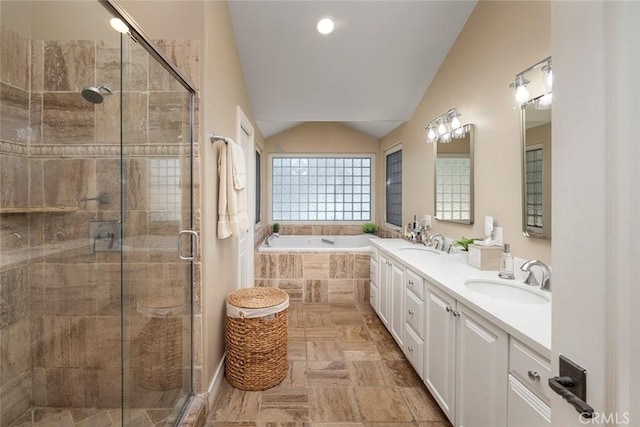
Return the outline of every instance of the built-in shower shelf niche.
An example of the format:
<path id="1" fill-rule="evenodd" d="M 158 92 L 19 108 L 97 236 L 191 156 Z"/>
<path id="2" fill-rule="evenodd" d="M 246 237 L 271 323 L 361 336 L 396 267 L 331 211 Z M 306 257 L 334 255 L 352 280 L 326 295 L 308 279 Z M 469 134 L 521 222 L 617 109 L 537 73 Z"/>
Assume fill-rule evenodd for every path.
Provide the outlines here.
<path id="1" fill-rule="evenodd" d="M 13 214 L 36 213 L 58 213 L 73 212 L 78 211 L 78 207 L 4 207 L 0 209 L 0 214 Z"/>

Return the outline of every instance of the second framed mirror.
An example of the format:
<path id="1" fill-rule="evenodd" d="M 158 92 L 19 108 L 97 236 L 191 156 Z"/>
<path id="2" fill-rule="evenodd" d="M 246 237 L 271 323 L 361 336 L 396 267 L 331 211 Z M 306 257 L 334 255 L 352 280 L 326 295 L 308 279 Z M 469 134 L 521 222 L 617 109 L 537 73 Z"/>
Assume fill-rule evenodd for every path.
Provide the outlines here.
<path id="1" fill-rule="evenodd" d="M 466 224 L 473 224 L 474 218 L 474 127 L 471 123 L 463 126 L 465 132 L 462 138 L 450 138 L 447 143 L 439 142 L 436 145 L 435 178 L 435 216 L 437 220 Z"/>

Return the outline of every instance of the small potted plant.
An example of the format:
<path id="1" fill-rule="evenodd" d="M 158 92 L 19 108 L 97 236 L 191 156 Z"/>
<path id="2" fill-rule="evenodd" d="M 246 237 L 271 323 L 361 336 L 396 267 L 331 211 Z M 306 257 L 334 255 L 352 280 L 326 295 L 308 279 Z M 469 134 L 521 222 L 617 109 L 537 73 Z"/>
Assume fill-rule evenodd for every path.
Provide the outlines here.
<path id="1" fill-rule="evenodd" d="M 377 230 L 377 225 L 373 223 L 365 223 L 364 225 L 363 223 L 362 229 L 365 234 L 375 234 Z"/>
<path id="2" fill-rule="evenodd" d="M 272 226 L 272 228 L 273 234 L 278 235 L 279 235 L 279 231 L 280 227 L 279 223 L 274 223 Z"/>
<path id="3" fill-rule="evenodd" d="M 463 236 L 462 238 L 457 240 L 453 241 L 453 245 L 460 248 L 460 253 L 459 251 L 460 256 L 464 262 L 467 262 L 469 245 L 476 241 L 483 240 L 482 238 L 466 238 Z"/>

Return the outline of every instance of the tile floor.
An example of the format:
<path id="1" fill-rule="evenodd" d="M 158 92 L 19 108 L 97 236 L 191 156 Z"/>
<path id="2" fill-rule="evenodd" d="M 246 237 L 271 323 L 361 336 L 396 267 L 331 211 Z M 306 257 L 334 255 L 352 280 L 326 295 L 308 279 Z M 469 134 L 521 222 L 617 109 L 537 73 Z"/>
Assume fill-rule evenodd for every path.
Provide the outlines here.
<path id="1" fill-rule="evenodd" d="M 450 427 L 451 425 L 369 304 L 343 305 L 293 303 L 289 310 L 289 372 L 283 383 L 269 390 L 258 392 L 248 392 L 235 389 L 225 381 L 207 420 L 207 427 L 251 426 L 262 427 L 327 427 L 331 426 L 352 427 Z"/>
<path id="2" fill-rule="evenodd" d="M 64 408 L 33 408 L 13 423 L 10 427 L 121 427 L 121 409 Z M 175 411 L 166 409 L 132 409 L 128 423 L 129 427 L 160 427 L 173 426 L 175 422 Z"/>

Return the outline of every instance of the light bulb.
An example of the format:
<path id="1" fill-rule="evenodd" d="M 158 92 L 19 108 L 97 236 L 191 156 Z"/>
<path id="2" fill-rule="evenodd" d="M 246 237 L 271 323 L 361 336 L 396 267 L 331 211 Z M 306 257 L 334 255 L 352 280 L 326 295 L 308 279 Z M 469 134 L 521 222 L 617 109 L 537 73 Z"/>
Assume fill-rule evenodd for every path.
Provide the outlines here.
<path id="1" fill-rule="evenodd" d="M 334 30 L 335 26 L 333 20 L 329 18 L 323 18 L 318 22 L 317 26 L 317 30 L 320 34 L 324 35 L 328 35 L 329 34 Z"/>
<path id="2" fill-rule="evenodd" d="M 114 17 L 110 19 L 110 24 L 112 28 L 121 33 L 129 33 L 129 28 L 121 19 Z"/>
<path id="3" fill-rule="evenodd" d="M 439 135 L 444 135 L 447 131 L 444 121 L 444 120 L 441 119 L 439 122 L 438 128 L 437 130 Z"/>
<path id="4" fill-rule="evenodd" d="M 520 83 L 517 87 L 515 96 L 517 101 L 520 105 L 524 104 L 528 101 L 529 97 L 529 92 L 524 84 Z"/>
<path id="5" fill-rule="evenodd" d="M 461 124 L 459 119 L 459 115 L 456 113 L 454 113 L 452 118 L 451 121 L 451 129 L 454 130 L 460 128 Z"/>
<path id="6" fill-rule="evenodd" d="M 427 138 L 428 142 L 431 142 L 435 141 L 436 137 L 436 134 L 431 124 L 429 124 L 427 128 Z"/>

